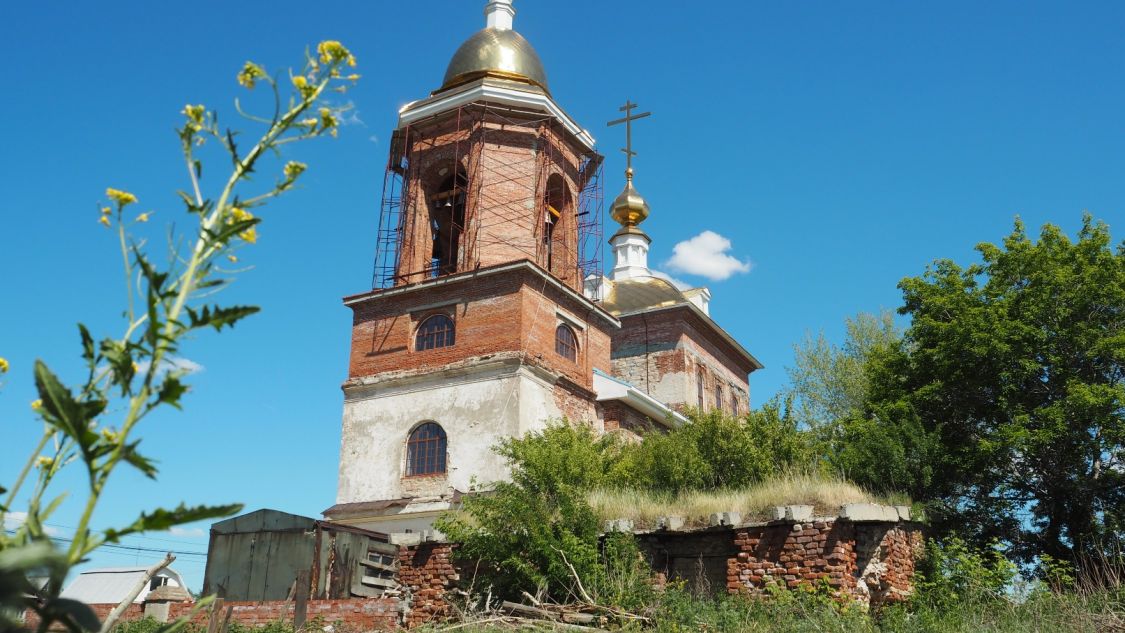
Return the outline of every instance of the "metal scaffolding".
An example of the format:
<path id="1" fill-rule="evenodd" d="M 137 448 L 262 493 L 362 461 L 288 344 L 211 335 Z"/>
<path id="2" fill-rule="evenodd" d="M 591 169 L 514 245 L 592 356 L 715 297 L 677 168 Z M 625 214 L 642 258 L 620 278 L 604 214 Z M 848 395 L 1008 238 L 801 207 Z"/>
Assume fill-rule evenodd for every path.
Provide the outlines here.
<path id="1" fill-rule="evenodd" d="M 394 133 L 384 182 L 372 285 L 376 289 L 418 282 L 441 275 L 471 270 L 500 253 L 509 260 L 526 259 L 539 264 L 578 289 L 589 275 L 601 276 L 603 195 L 601 154 L 564 140 L 569 136 L 555 118 L 539 113 L 492 105 L 470 104 L 402 128 Z M 560 171 L 569 172 L 564 202 L 549 202 L 548 180 Z M 562 238 L 553 234 L 555 224 L 565 228 Z M 433 244 L 413 243 L 428 234 Z M 420 230 L 419 221 L 431 223 L 430 230 Z M 551 180 L 558 191 L 558 176 Z"/>

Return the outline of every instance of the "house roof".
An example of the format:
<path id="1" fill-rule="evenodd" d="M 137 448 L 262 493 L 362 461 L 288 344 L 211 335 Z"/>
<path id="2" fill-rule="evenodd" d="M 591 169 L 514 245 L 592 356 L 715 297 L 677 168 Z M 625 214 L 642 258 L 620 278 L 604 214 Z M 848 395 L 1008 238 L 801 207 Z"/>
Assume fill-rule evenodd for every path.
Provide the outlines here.
<path id="1" fill-rule="evenodd" d="M 75 600 L 90 604 L 113 604 L 120 603 L 144 576 L 148 567 L 117 567 L 88 570 L 82 573 L 61 593 L 61 597 Z M 169 578 L 182 588 L 186 586 L 179 573 L 169 568 L 158 571 L 156 576 L 164 576 Z M 134 602 L 138 603 L 143 601 L 149 590 L 147 585 L 138 595 Z"/>

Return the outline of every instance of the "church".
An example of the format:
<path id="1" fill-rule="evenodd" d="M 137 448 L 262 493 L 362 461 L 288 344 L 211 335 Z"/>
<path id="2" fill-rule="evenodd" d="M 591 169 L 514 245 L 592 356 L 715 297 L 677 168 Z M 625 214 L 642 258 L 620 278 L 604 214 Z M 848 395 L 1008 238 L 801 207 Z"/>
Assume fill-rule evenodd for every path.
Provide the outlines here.
<path id="1" fill-rule="evenodd" d="M 514 29 L 512 0 L 493 0 L 485 5 L 485 28 L 471 35 L 454 53 L 439 87 L 429 96 L 403 106 L 393 132 L 384 185 L 372 289 L 343 299 L 353 315 L 349 367 L 345 383 L 337 503 L 323 512 L 327 520 L 383 533 L 422 531 L 465 495 L 506 477 L 506 463 L 491 450 L 503 438 L 521 436 L 560 421 L 588 425 L 600 433 L 643 434 L 685 423 L 689 408 L 743 414 L 750 408 L 749 375 L 763 366 L 709 315 L 709 289 L 682 289 L 650 270 L 647 259 L 651 240 L 642 227 L 651 209 L 633 184 L 631 133 L 633 103 L 622 107 L 630 141 L 623 189 L 608 206 L 613 235 L 603 238 L 603 161 L 588 130 L 568 115 L 552 93 L 544 66 L 531 44 Z M 604 267 L 600 257 L 607 240 L 612 258 Z"/>

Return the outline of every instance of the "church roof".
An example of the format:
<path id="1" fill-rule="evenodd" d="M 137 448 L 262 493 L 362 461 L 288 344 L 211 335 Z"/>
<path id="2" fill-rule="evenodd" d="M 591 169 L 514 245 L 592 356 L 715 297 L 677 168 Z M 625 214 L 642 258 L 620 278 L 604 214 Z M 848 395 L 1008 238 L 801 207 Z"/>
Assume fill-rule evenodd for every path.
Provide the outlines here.
<path id="1" fill-rule="evenodd" d="M 475 33 L 459 47 L 450 62 L 445 74 L 441 91 L 484 77 L 494 77 L 532 84 L 548 92 L 547 76 L 540 58 L 530 43 L 516 31 L 510 29 L 486 28 Z"/>
<path id="2" fill-rule="evenodd" d="M 684 293 L 667 280 L 657 277 L 640 277 L 608 282 L 605 295 L 602 301 L 602 307 L 615 316 L 660 307 L 665 307 L 690 302 Z"/>

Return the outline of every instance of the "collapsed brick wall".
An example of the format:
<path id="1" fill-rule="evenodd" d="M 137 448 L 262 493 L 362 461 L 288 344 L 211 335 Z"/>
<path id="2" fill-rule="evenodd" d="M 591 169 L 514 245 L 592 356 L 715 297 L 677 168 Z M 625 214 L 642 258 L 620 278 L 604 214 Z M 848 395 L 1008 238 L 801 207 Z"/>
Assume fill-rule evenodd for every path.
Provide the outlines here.
<path id="1" fill-rule="evenodd" d="M 771 585 L 789 589 L 826 583 L 838 594 L 872 606 L 904 599 L 911 593 L 915 558 L 922 543 L 922 533 L 915 523 L 857 523 L 841 519 L 820 518 L 805 522 L 782 521 L 734 527 L 719 527 L 687 532 L 655 532 L 643 535 L 638 539 L 658 574 L 685 581 L 696 591 L 713 593 L 723 591 L 733 594 L 763 595 Z"/>
<path id="2" fill-rule="evenodd" d="M 397 580 L 404 588 L 403 596 L 406 624 L 409 629 L 423 624 L 442 621 L 451 615 L 453 609 L 447 599 L 447 594 L 461 578 L 452 560 L 453 545 L 446 543 L 424 543 L 400 550 Z"/>

